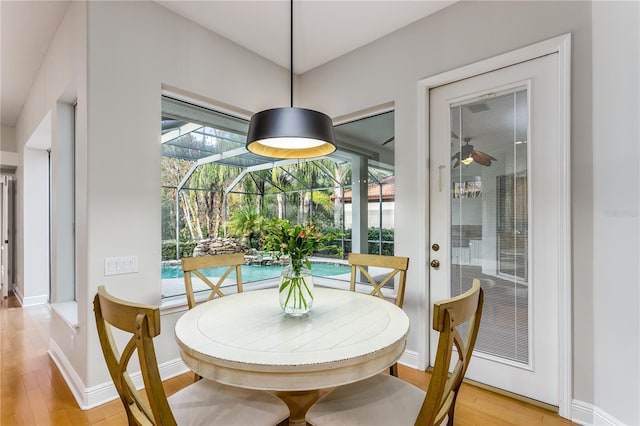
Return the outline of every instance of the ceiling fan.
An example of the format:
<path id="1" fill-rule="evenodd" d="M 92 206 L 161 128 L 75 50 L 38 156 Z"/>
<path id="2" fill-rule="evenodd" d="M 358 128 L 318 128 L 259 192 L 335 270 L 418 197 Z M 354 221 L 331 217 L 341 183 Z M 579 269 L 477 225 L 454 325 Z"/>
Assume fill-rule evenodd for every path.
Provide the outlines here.
<path id="1" fill-rule="evenodd" d="M 492 161 L 497 161 L 497 159 L 483 152 L 475 150 L 473 145 L 468 144 L 472 138 L 466 137 L 462 139 L 465 143 L 459 152 L 452 156 L 451 161 L 455 160 L 453 167 L 454 168 L 458 167 L 461 163 L 466 166 L 474 162 L 484 166 L 490 166 Z M 460 139 L 452 130 L 451 135 L 454 139 Z"/>

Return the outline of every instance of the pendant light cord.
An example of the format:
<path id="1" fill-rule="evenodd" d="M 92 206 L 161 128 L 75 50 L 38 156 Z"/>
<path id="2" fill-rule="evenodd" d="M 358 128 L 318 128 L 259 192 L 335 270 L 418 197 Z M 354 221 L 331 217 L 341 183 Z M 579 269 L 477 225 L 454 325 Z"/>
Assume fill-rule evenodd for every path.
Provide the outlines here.
<path id="1" fill-rule="evenodd" d="M 293 69 L 293 0 L 290 0 L 290 105 L 293 109 L 293 78 L 294 74 Z"/>
<path id="2" fill-rule="evenodd" d="M 294 0 L 290 0 L 290 107 L 272 108 L 258 112 L 252 115 L 247 134 L 246 149 L 254 154 L 272 158 L 302 159 L 323 157 L 332 153 L 336 150 L 335 135 L 332 120 L 328 115 L 310 109 L 294 107 Z M 300 4 L 303 0 L 298 0 Z"/>

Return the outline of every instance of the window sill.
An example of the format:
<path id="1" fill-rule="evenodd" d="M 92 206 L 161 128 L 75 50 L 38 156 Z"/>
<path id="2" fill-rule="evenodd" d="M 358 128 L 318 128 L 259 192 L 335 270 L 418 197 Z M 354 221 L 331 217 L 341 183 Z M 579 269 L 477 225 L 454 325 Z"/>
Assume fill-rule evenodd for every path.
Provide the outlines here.
<path id="1" fill-rule="evenodd" d="M 174 296 L 162 299 L 160 306 L 161 315 L 168 315 L 188 310 L 186 297 L 183 293 L 182 295 Z M 314 285 L 344 290 L 349 290 L 350 282 L 323 277 L 314 277 Z M 265 280 L 242 284 L 245 291 L 251 291 L 260 289 L 278 287 L 280 280 L 279 278 Z M 196 303 L 200 303 L 206 300 L 209 295 L 209 291 L 201 291 L 196 294 Z M 356 292 L 369 293 L 371 290 L 371 286 L 366 284 L 356 284 Z M 384 297 L 393 301 L 395 298 L 395 290 L 383 288 L 382 290 Z M 224 293 L 231 294 L 235 292 L 235 288 L 228 288 Z"/>
<path id="2" fill-rule="evenodd" d="M 55 303 L 51 304 L 52 310 L 71 328 L 77 333 L 79 328 L 78 317 L 78 306 L 76 301 L 67 302 Z"/>
<path id="3" fill-rule="evenodd" d="M 183 294 L 181 295 L 162 299 L 160 306 L 161 315 L 167 315 L 188 310 L 186 296 Z M 250 291 L 268 288 L 277 287 L 279 283 L 279 278 L 265 280 L 248 283 L 243 283 L 243 287 L 244 291 Z M 205 290 L 196 293 L 195 297 L 196 299 L 196 303 L 204 302 L 208 297 L 210 293 Z M 233 294 L 236 290 L 234 286 L 231 286 L 223 291 L 227 294 Z"/>
<path id="4" fill-rule="evenodd" d="M 342 281 L 324 277 L 314 277 L 314 285 L 343 290 L 349 290 L 350 286 L 350 281 Z M 367 294 L 372 291 L 372 286 L 369 284 L 356 283 L 356 287 L 355 288 L 356 292 Z M 396 294 L 395 290 L 392 288 L 382 287 L 382 293 L 386 299 L 395 300 Z"/>

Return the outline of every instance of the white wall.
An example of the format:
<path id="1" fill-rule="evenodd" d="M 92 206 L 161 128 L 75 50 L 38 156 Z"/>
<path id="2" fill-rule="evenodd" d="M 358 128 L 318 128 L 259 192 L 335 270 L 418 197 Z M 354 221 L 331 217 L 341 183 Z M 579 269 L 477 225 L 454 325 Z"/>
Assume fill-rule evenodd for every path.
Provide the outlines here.
<path id="1" fill-rule="evenodd" d="M 593 297 L 593 359 L 594 405 L 624 424 L 640 424 L 640 297 L 639 248 L 640 224 L 639 216 L 640 198 L 640 173 L 637 165 L 640 159 L 640 2 L 621 2 L 614 5 L 606 2 L 593 2 L 593 163 L 594 167 L 593 198 L 594 205 L 593 232 L 594 262 L 592 266 L 594 284 Z"/>
<path id="2" fill-rule="evenodd" d="M 86 138 L 86 23 L 86 2 L 71 2 L 57 30 L 23 106 L 15 128 L 17 150 L 21 158 L 16 173 L 18 178 L 16 247 L 17 253 L 17 286 L 24 289 L 26 294 L 38 293 L 49 299 L 49 279 L 41 277 L 36 281 L 28 279 L 34 268 L 42 273 L 49 270 L 49 258 L 31 264 L 32 254 L 28 245 L 49 245 L 42 240 L 48 237 L 48 225 L 38 234 L 32 231 L 33 197 L 39 197 L 38 192 L 32 192 L 27 183 L 35 178 L 28 166 L 28 155 L 22 155 L 29 141 L 42 140 L 41 123 L 48 120 L 48 146 L 37 148 L 57 150 L 58 102 L 72 103 L 77 100 L 78 122 L 76 142 L 79 146 L 79 157 L 77 161 L 83 164 L 78 174 L 77 213 L 76 233 L 80 239 L 78 273 L 81 290 L 86 283 L 86 260 L 86 244 L 82 243 L 86 232 L 84 228 L 86 221 L 86 189 L 86 174 L 81 171 L 86 167 L 83 155 Z M 78 335 L 63 321 L 59 321 L 54 310 L 50 337 L 66 350 L 69 362 L 76 371 L 84 371 L 86 367 L 84 351 L 75 349 L 71 342 L 81 349 L 86 345 L 86 327 L 81 329 Z M 47 287 L 43 295 L 38 284 Z M 52 186 L 59 184 L 53 176 Z M 84 317 L 86 322 L 87 311 L 85 306 Z M 53 163 L 53 168 L 61 166 Z M 40 260 L 46 256 L 41 253 Z"/>
<path id="3" fill-rule="evenodd" d="M 161 286 L 160 266 L 161 254 L 160 164 L 160 144 L 161 90 L 164 85 L 195 93 L 203 98 L 249 111 L 288 104 L 288 71 L 174 14 L 152 2 L 88 2 L 89 100 L 87 169 L 88 219 L 88 276 L 85 285 L 87 293 L 82 309 L 87 309 L 97 286 L 103 283 L 113 294 L 133 300 L 156 304 L 160 302 Z M 81 373 L 90 387 L 109 380 L 91 318 L 80 324 L 89 330 L 86 358 L 87 370 Z M 163 333 L 157 342 L 157 353 L 160 364 L 179 357 L 172 331 L 177 315 L 164 315 L 163 320 Z M 137 255 L 139 259 L 139 273 L 104 277 L 104 257 Z"/>
<path id="4" fill-rule="evenodd" d="M 25 148 L 45 118 L 49 120 L 49 144 L 55 149 L 65 132 L 57 126 L 65 121 L 68 106 L 77 101 L 76 148 L 76 219 L 78 299 L 78 328 L 74 329 L 54 310 L 51 331 L 51 352 L 81 405 L 97 401 L 105 394 L 104 385 L 110 383 L 96 334 L 91 303 L 98 285 L 104 284 L 117 295 L 142 302 L 159 303 L 160 299 L 160 146 L 160 97 L 163 86 L 198 95 L 200 101 L 214 101 L 221 106 L 228 105 L 248 118 L 250 112 L 276 106 L 288 105 L 289 72 L 171 13 L 152 2 L 72 2 L 51 44 L 16 125 L 15 139 L 21 162 L 30 162 L 31 151 Z M 38 208 L 20 194 L 34 194 L 30 183 L 36 176 L 29 175 L 26 182 L 20 182 L 27 170 L 21 163 L 18 167 L 18 224 L 19 282 L 25 282 L 25 275 L 34 274 L 29 262 L 33 254 L 24 242 L 22 233 L 39 234 L 45 248 L 47 230 L 33 228 L 28 210 Z M 180 357 L 171 331 L 178 315 L 163 315 L 163 335 L 157 340 L 158 358 L 161 363 L 172 362 Z M 139 257 L 139 274 L 104 277 L 104 257 L 134 255 Z M 54 173 L 53 186 L 59 187 L 66 176 Z M 47 261 L 40 260 L 34 269 L 47 271 Z M 56 162 L 52 167 L 59 170 L 65 164 Z M 48 278 L 40 281 L 48 287 Z M 3 128 L 3 139 L 9 131 Z"/>
<path id="5" fill-rule="evenodd" d="M 17 152 L 15 136 L 15 128 L 7 126 L 2 126 L 0 130 L 0 151 L 5 152 Z"/>
<path id="6" fill-rule="evenodd" d="M 387 228 L 392 229 L 394 226 L 394 221 L 395 203 L 392 201 L 384 201 L 382 204 L 382 228 Z M 368 204 L 367 221 L 368 227 L 378 227 L 380 220 L 380 206 L 379 202 L 369 202 Z M 344 225 L 347 229 L 352 227 L 352 203 L 345 203 L 344 210 Z"/>
<path id="7" fill-rule="evenodd" d="M 637 201 L 638 187 L 637 168 L 621 166 L 621 157 L 637 158 L 637 99 L 638 3 L 595 2 L 593 36 L 591 2 L 461 2 L 301 76 L 301 103 L 313 104 L 334 117 L 388 102 L 396 104 L 396 164 L 402 166 L 396 168 L 396 253 L 414 258 L 425 258 L 426 237 L 415 239 L 415 230 L 421 228 L 415 213 L 424 210 L 425 198 L 421 196 L 426 158 L 415 154 L 425 150 L 418 146 L 417 83 L 420 79 L 566 33 L 572 33 L 572 153 L 573 289 L 574 295 L 573 351 L 574 355 L 573 390 L 575 399 L 603 408 L 610 416 L 628 424 L 640 424 L 637 407 L 640 396 L 635 380 L 638 376 L 638 261 Z M 409 270 L 405 308 L 415 322 L 419 311 L 428 309 L 425 302 L 415 300 L 426 280 L 416 261 Z M 618 318 L 612 311 L 614 299 L 626 308 L 625 327 L 607 337 L 603 330 Z M 629 232 L 616 245 L 612 234 L 601 244 L 602 234 L 622 227 L 628 225 Z M 618 170 L 612 175 L 613 164 L 594 163 L 605 152 L 615 157 Z M 630 217 L 593 218 L 603 215 L 605 206 Z M 614 377 L 609 370 L 612 362 L 632 373 Z M 619 109 L 627 120 L 618 118 L 615 137 L 605 136 L 612 128 Z M 411 333 L 408 350 L 416 350 L 421 337 Z M 614 103 L 616 107 L 603 124 L 596 112 L 605 112 Z M 594 191 L 597 187 L 608 195 L 594 206 Z M 613 342 L 623 331 L 629 343 Z M 592 77 L 592 60 L 602 60 Z M 592 89 L 597 93 L 592 113 Z M 627 177 L 626 190 L 621 190 L 623 177 Z M 604 263 L 598 256 L 608 250 Z M 611 265 L 622 268 L 612 274 Z M 605 70 L 616 77 L 601 75 Z M 629 91 L 621 97 L 624 86 Z M 595 49 L 592 59 L 592 42 Z"/>
<path id="8" fill-rule="evenodd" d="M 24 214 L 21 221 L 28 226 L 17 228 L 22 230 L 18 239 L 18 263 L 16 283 L 14 289 L 23 306 L 46 303 L 49 297 L 49 188 L 49 153 L 43 149 L 25 147 L 21 155 L 23 172 L 18 181 L 18 193 L 23 201 L 22 205 Z"/>
<path id="9" fill-rule="evenodd" d="M 426 148 L 418 146 L 417 82 L 421 79 L 568 32 L 573 34 L 573 64 L 572 133 L 577 140 L 588 142 L 591 138 L 590 130 L 584 126 L 591 124 L 591 82 L 589 76 L 591 64 L 591 27 L 590 4 L 583 2 L 461 2 L 302 76 L 302 100 L 313 100 L 326 112 L 334 116 L 388 102 L 395 102 L 396 134 L 395 152 L 396 166 L 396 253 L 415 259 L 425 258 L 425 248 L 429 243 L 424 236 L 416 236 L 416 230 L 423 226 L 416 212 L 424 210 L 425 197 L 415 196 L 423 194 L 426 158 L 415 154 Z M 409 270 L 405 308 L 413 321 L 419 320 L 419 311 L 428 312 L 427 302 L 416 299 L 425 285 L 425 267 L 415 262 Z M 583 308 L 588 323 L 576 322 L 579 339 L 574 340 L 576 352 L 591 352 L 592 344 L 590 336 L 591 298 L 576 300 Z M 592 160 L 590 146 L 586 143 L 583 149 L 572 154 L 578 164 L 587 163 L 587 169 L 574 172 L 574 180 L 591 182 L 588 172 Z M 581 234 L 574 241 L 576 245 L 575 258 L 578 265 L 591 265 L 591 255 L 589 237 Z M 576 396 L 585 401 L 592 401 L 591 374 L 575 376 Z M 577 292 L 592 286 L 592 274 L 578 267 L 575 273 Z M 408 349 L 415 351 L 422 336 L 416 336 L 415 331 L 410 335 Z M 592 215 L 591 208 L 575 211 L 574 216 L 584 217 L 587 223 Z M 579 358 L 574 361 L 581 369 L 592 370 L 591 362 L 587 358 L 585 366 Z"/>
<path id="10" fill-rule="evenodd" d="M 75 267 L 74 228 L 75 224 L 74 199 L 74 109 L 72 104 L 57 102 L 55 114 L 57 119 L 52 128 L 52 133 L 55 133 L 55 144 L 51 150 L 51 173 L 52 179 L 51 190 L 51 216 L 50 227 L 52 247 L 51 252 L 51 284 L 50 299 L 52 303 L 74 301 L 75 273 Z"/>
<path id="11" fill-rule="evenodd" d="M 17 233 L 16 238 L 17 260 L 15 293 L 22 305 L 30 305 L 46 303 L 49 298 L 49 180 L 49 151 L 52 137 L 51 133 L 52 121 L 51 113 L 47 113 L 24 144 L 19 146 L 19 165 L 17 169 L 17 212 L 16 225 Z"/>
<path id="12" fill-rule="evenodd" d="M 15 127 L 2 126 L 0 129 L 0 167 L 16 167 L 18 164 L 18 157 L 16 145 Z"/>

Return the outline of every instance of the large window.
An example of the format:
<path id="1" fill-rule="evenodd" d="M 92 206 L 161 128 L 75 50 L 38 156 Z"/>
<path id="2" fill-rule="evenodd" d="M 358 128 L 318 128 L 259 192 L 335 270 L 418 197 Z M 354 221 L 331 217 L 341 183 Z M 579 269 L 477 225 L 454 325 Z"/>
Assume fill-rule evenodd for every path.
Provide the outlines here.
<path id="1" fill-rule="evenodd" d="M 366 178 L 367 184 L 360 195 L 360 203 L 366 203 L 366 215 L 361 220 L 365 222 L 366 230 L 366 236 L 362 235 L 362 242 L 360 250 L 355 251 L 373 254 L 394 255 L 394 219 L 395 201 L 394 144 L 394 111 L 388 111 L 383 113 L 348 122 L 335 127 L 336 136 L 340 148 L 346 151 L 351 151 L 366 161 Z M 345 190 L 344 194 L 336 195 L 344 200 L 344 214 L 346 246 L 346 251 L 351 253 L 354 237 L 354 215 L 354 208 L 355 204 L 353 187 Z M 366 248 L 364 243 L 366 238 Z"/>
<path id="2" fill-rule="evenodd" d="M 393 171 L 380 160 L 387 157 L 358 146 L 368 131 L 380 136 L 379 130 L 366 130 L 363 120 L 336 127 L 339 150 L 329 157 L 311 160 L 275 160 L 255 155 L 244 149 L 249 121 L 167 97 L 162 98 L 162 207 L 162 256 L 163 298 L 184 294 L 184 285 L 178 259 L 195 255 L 242 250 L 252 254 L 259 250 L 259 241 L 266 222 L 273 218 L 287 219 L 293 223 L 314 222 L 319 229 L 339 233 L 344 237 L 334 242 L 346 253 L 351 252 L 353 234 L 351 217 L 352 161 L 355 155 L 366 157 L 369 178 L 368 219 L 358 234 L 365 233 L 369 245 L 363 251 L 393 255 Z M 243 281 L 248 283 L 278 277 L 281 270 L 273 268 L 267 270 L 243 272 Z M 348 268 L 341 270 L 321 267 L 312 269 L 320 274 L 338 274 L 348 281 Z M 389 135 L 378 144 L 389 152 Z M 341 259 L 331 259 L 337 263 L 347 263 Z M 388 123 L 389 115 L 381 116 L 384 120 Z"/>

